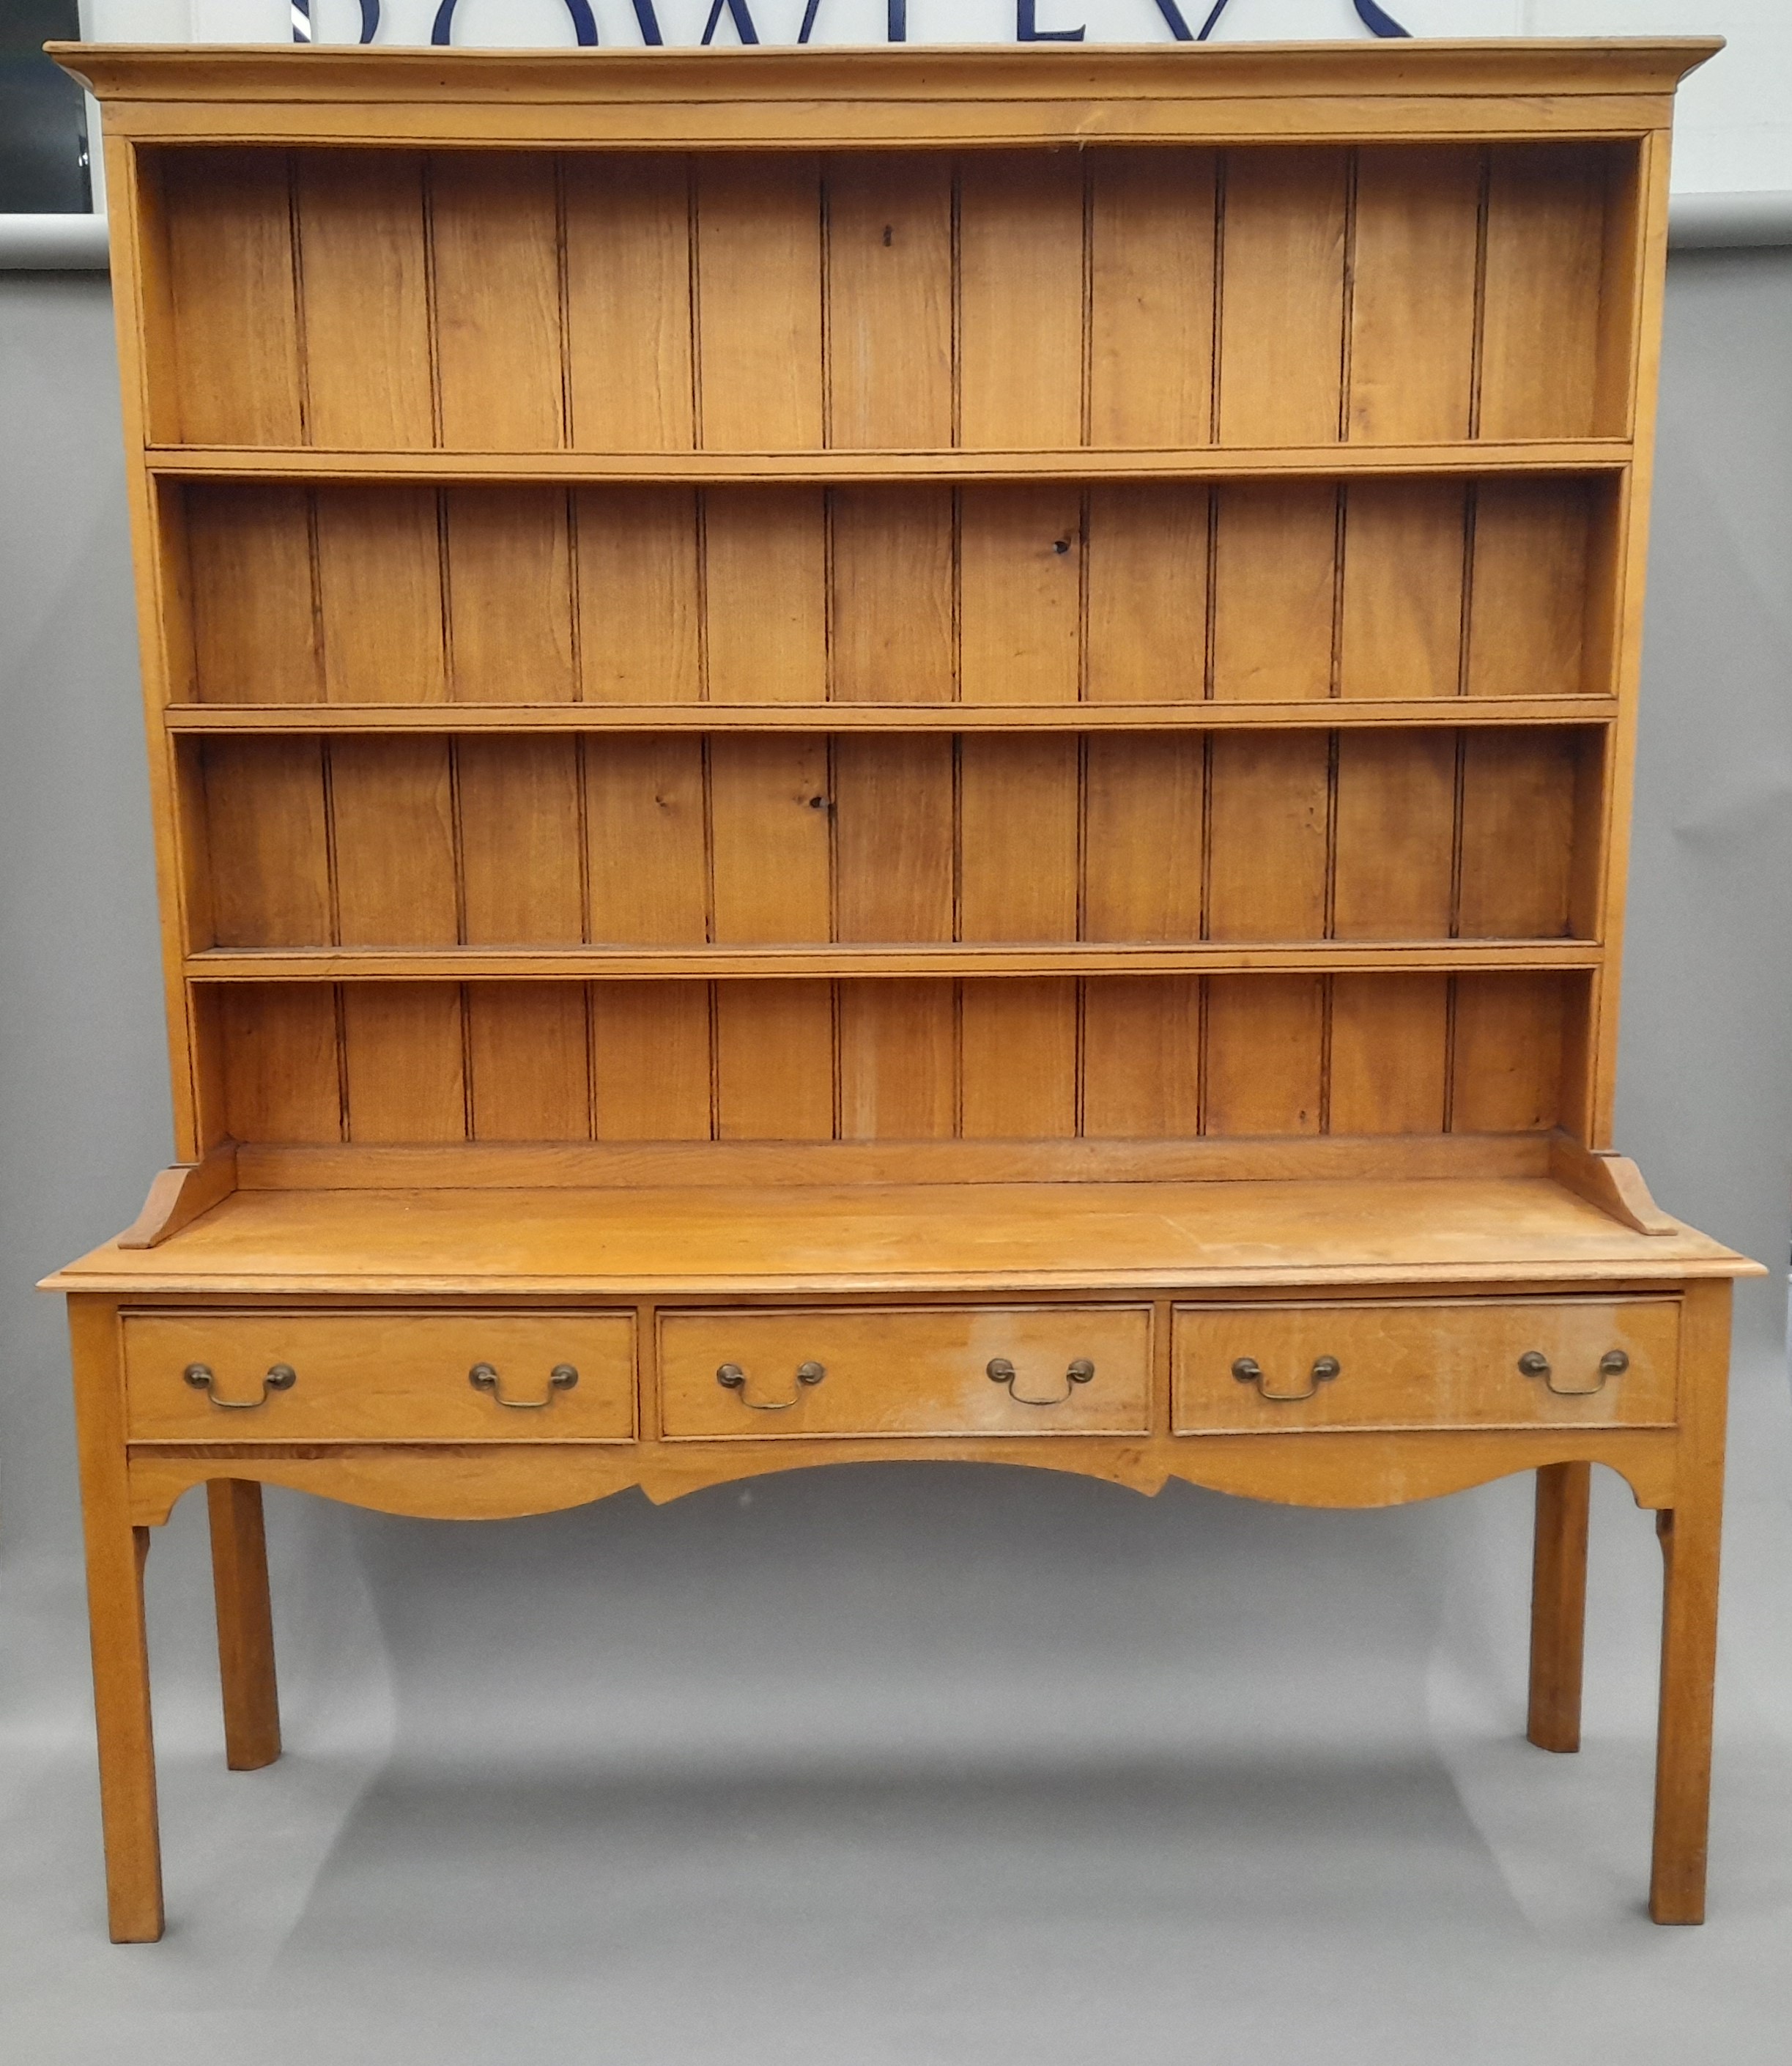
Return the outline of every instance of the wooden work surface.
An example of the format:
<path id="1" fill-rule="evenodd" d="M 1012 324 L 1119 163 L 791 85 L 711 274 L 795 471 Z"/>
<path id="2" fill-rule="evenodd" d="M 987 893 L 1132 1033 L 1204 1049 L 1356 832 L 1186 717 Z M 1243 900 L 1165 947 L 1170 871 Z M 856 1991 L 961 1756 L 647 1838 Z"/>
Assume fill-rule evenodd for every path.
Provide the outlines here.
<path id="1" fill-rule="evenodd" d="M 1753 1266 L 1689 1228 L 1667 1236 L 1636 1234 L 1547 1178 L 1441 1181 L 768 1187 L 745 1209 L 740 1193 L 709 1189 L 237 1192 L 158 1248 L 132 1252 L 108 1243 L 47 1282 L 63 1290 L 246 1294 L 271 1290 L 446 1295 L 461 1291 L 768 1294 L 1068 1286 L 1102 1288 L 1585 1279 L 1653 1281 L 1734 1274 Z"/>

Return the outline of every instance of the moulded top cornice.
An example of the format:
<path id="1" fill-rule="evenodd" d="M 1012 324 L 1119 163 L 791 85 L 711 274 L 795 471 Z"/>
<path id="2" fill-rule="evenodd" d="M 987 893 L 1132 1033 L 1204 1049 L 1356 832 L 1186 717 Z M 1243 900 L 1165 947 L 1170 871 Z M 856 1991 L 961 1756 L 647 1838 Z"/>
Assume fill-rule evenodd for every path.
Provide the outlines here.
<path id="1" fill-rule="evenodd" d="M 106 103 L 113 132 L 150 138 L 549 142 L 561 137 L 644 144 L 1117 140 L 1303 134 L 1478 135 L 1631 131 L 1660 124 L 1678 80 L 1723 47 L 1719 38 L 1457 40 L 1114 47 L 530 50 L 524 51 L 323 47 L 50 44 L 49 51 Z"/>

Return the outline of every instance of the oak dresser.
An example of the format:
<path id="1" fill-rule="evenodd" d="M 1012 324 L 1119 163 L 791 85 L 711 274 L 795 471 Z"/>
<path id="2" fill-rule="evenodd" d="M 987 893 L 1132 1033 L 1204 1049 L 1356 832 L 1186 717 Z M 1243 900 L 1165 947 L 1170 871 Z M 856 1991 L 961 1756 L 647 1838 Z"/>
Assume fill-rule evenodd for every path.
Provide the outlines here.
<path id="1" fill-rule="evenodd" d="M 1652 1914 L 1701 1918 L 1730 1279 L 1751 1266 L 1660 1212 L 1609 1136 L 1672 91 L 1711 43 L 1400 43 L 1308 47 L 484 54 L 62 47 L 103 103 L 179 1154 L 132 1230 L 51 1278 L 71 1312 L 112 1934 L 153 1939 L 163 1918 L 140 1577 L 148 1542 L 183 1493 L 207 1489 L 229 1764 L 262 1766 L 280 1751 L 261 1501 L 269 1483 L 401 1513 L 476 1519 L 874 1457 L 999 1461 L 1332 1507 L 1385 1505 L 1536 1473 L 1530 1740 L 1576 1748 L 1590 1467 L 1608 1465 L 1658 1517 L 1667 1567 Z"/>

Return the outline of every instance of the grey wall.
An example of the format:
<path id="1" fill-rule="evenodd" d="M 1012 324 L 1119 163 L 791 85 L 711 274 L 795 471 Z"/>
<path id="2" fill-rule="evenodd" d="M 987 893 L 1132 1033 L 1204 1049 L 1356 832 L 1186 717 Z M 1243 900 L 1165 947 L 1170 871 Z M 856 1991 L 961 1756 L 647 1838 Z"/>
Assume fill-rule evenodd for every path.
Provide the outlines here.
<path id="1" fill-rule="evenodd" d="M 0 1524 L 12 1545 L 66 1537 L 71 1418 L 52 1375 L 63 1351 L 54 1300 L 32 1293 L 34 1278 L 128 1221 L 140 1201 L 144 1172 L 170 1158 L 171 1139 L 146 783 L 139 731 L 135 626 L 109 294 L 103 275 L 0 273 L 0 1339 L 5 1342 L 4 1423 L 0 1424 Z"/>
<path id="2" fill-rule="evenodd" d="M 1738 1327 L 1755 1346 L 1783 1339 L 1782 1268 L 1792 1204 L 1792 251 L 1685 253 L 1670 263 L 1620 1070 L 1617 1132 L 1667 1206 L 1775 1267 L 1774 1278 L 1741 1290 Z"/>
<path id="3" fill-rule="evenodd" d="M 1716 1859 L 1731 1926 L 1669 1967 L 1633 1921 L 1645 1851 L 1656 1566 L 1647 1522 L 1612 1481 L 1600 1490 L 1587 1752 L 1551 1761 L 1520 1748 L 1527 1510 L 1522 1483 L 1380 1516 L 1283 1513 L 1173 1487 L 1156 1501 L 1044 1474 L 895 1466 L 716 1490 L 655 1512 L 635 1495 L 545 1521 L 453 1529 L 271 1498 L 290 1758 L 269 1774 L 226 1780 L 220 1768 L 199 1509 L 189 1501 L 156 1541 L 150 1586 L 176 1955 L 106 1955 L 99 1937 L 71 1438 L 60 1313 L 30 1280 L 127 1221 L 170 1144 L 108 302 L 98 278 L 0 274 L 0 1009 L 6 1015 L 0 1135 L 0 1914 L 21 1926 L 0 1982 L 42 2060 L 103 2058 L 128 2023 L 135 2057 L 371 2058 L 679 2060 L 1183 2060 L 1198 2030 L 1214 2057 L 1479 2059 L 1709 2056 L 1721 2001 L 1729 2066 L 1777 2058 L 1792 1996 L 1781 1955 L 1792 1904 L 1792 1707 L 1782 1668 L 1789 1562 L 1782 1278 L 1792 1205 L 1787 883 L 1792 881 L 1792 253 L 1682 257 L 1672 266 L 1619 1126 L 1664 1204 L 1777 1267 L 1741 1295 L 1737 1494 Z M 1301 1979 L 1268 1955 L 1298 1940 Z"/>

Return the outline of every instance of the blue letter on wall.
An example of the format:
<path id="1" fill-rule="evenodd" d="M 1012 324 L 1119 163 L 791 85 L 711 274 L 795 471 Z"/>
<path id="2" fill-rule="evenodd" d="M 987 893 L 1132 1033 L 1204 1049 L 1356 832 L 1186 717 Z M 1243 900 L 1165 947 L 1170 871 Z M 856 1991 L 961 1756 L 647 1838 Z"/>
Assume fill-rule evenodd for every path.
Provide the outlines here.
<path id="1" fill-rule="evenodd" d="M 1085 38 L 1085 28 L 1041 30 L 1036 25 L 1036 0 L 1017 0 L 1016 15 L 1016 41 L 1052 41 L 1080 42 Z"/>

